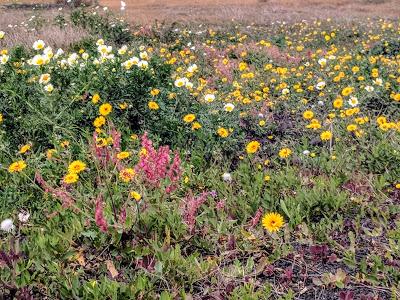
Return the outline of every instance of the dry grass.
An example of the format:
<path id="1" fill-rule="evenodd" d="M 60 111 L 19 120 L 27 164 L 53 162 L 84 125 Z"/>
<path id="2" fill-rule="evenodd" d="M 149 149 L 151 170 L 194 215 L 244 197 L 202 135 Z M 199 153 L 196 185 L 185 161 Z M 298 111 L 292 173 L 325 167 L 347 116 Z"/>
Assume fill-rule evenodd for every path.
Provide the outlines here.
<path id="1" fill-rule="evenodd" d="M 0 30 L 7 32 L 7 38 L 0 42 L 0 48 L 5 47 L 9 47 L 17 45 L 24 45 L 30 47 L 36 39 L 45 39 L 47 44 L 55 48 L 64 48 L 75 42 L 80 40 L 88 34 L 83 29 L 72 27 L 70 24 L 62 28 L 54 25 L 54 17 L 61 12 L 56 9 L 51 9 L 43 11 L 26 10 L 18 9 L 0 9 L 1 18 L 0 19 Z M 31 26 L 27 26 L 28 23 L 36 22 L 39 18 L 42 25 L 37 28 L 39 29 L 32 29 Z"/>
<path id="2" fill-rule="evenodd" d="M 126 0 L 127 8 L 124 14 L 129 21 L 139 23 L 148 23 L 154 20 L 166 20 L 170 21 L 181 20 L 185 21 L 190 20 L 209 21 L 213 22 L 234 20 L 260 23 L 264 23 L 269 21 L 284 20 L 288 21 L 295 20 L 323 18 L 330 17 L 344 19 L 375 17 L 396 18 L 400 17 L 400 0 L 355 0 L 351 1 L 345 0 L 253 0 L 193 0 L 189 1 L 179 0 Z M 109 7 L 115 10 L 119 10 L 120 0 L 100 0 L 101 4 Z"/>

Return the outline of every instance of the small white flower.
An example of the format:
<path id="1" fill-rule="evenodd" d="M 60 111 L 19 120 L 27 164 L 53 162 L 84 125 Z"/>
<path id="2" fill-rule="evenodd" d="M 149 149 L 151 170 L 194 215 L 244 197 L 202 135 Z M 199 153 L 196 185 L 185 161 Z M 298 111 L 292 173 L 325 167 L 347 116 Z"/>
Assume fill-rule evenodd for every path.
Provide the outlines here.
<path id="1" fill-rule="evenodd" d="M 222 177 L 225 182 L 230 182 L 232 181 L 232 177 L 230 173 L 224 173 L 222 176 Z"/>
<path id="2" fill-rule="evenodd" d="M 321 100 L 319 100 L 318 103 L 318 105 L 323 106 L 324 104 L 325 103 Z"/>
<path id="3" fill-rule="evenodd" d="M 228 112 L 232 112 L 235 107 L 234 104 L 230 103 L 228 103 L 224 105 L 224 110 Z"/>
<path id="4" fill-rule="evenodd" d="M 13 223 L 13 220 L 11 219 L 6 219 L 2 221 L 0 225 L 1 230 L 8 232 L 11 232 L 15 227 Z"/>
<path id="5" fill-rule="evenodd" d="M 44 88 L 46 91 L 50 93 L 51 92 L 54 90 L 54 86 L 51 84 L 47 84 Z"/>
<path id="6" fill-rule="evenodd" d="M 8 62 L 9 58 L 9 56 L 7 55 L 3 55 L 1 56 L 0 57 L 0 63 L 2 64 L 6 64 Z"/>
<path id="7" fill-rule="evenodd" d="M 365 89 L 367 92 L 373 92 L 374 91 L 374 87 L 370 86 L 366 86 Z"/>
<path id="8" fill-rule="evenodd" d="M 38 50 L 44 49 L 45 43 L 43 40 L 39 40 L 35 41 L 33 45 L 33 49 Z"/>
<path id="9" fill-rule="evenodd" d="M 18 215 L 18 219 L 21 223 L 25 223 L 29 220 L 30 216 L 30 213 L 25 211 L 21 211 Z"/>
<path id="10" fill-rule="evenodd" d="M 147 69 L 148 67 L 148 62 L 144 60 L 140 60 L 142 61 L 139 61 L 138 66 L 139 67 L 142 69 Z"/>
<path id="11" fill-rule="evenodd" d="M 193 83 L 189 81 L 187 81 L 185 85 L 186 88 L 188 89 L 192 89 L 193 87 Z"/>
<path id="12" fill-rule="evenodd" d="M 192 64 L 194 65 L 190 65 L 187 69 L 188 72 L 190 73 L 194 73 L 198 68 L 196 64 Z"/>
<path id="13" fill-rule="evenodd" d="M 209 102 L 213 102 L 215 99 L 215 95 L 211 94 L 206 94 L 204 97 L 205 101 L 211 103 Z"/>
<path id="14" fill-rule="evenodd" d="M 317 89 L 320 90 L 324 89 L 326 85 L 326 84 L 323 80 L 322 82 L 318 82 L 316 86 Z"/>
<path id="15" fill-rule="evenodd" d="M 359 102 L 358 103 L 358 98 L 354 96 L 352 96 L 348 101 L 349 105 L 353 107 L 356 107 L 357 106 Z"/>
<path id="16" fill-rule="evenodd" d="M 188 81 L 188 79 L 186 78 L 177 78 L 174 83 L 175 86 L 177 87 L 181 87 L 185 86 L 185 85 Z"/>
<path id="17" fill-rule="evenodd" d="M 303 153 L 305 155 L 309 155 L 310 153 L 310 151 L 308 150 L 304 150 Z"/>
<path id="18" fill-rule="evenodd" d="M 282 89 L 282 95 L 288 95 L 290 92 L 291 91 L 287 88 L 283 88 L 285 89 Z"/>
<path id="19" fill-rule="evenodd" d="M 325 58 L 322 58 L 318 60 L 318 64 L 322 66 L 325 66 L 327 61 Z"/>
<path id="20" fill-rule="evenodd" d="M 374 83 L 377 85 L 382 86 L 383 82 L 384 81 L 380 78 L 376 78 L 378 79 L 374 80 Z"/>

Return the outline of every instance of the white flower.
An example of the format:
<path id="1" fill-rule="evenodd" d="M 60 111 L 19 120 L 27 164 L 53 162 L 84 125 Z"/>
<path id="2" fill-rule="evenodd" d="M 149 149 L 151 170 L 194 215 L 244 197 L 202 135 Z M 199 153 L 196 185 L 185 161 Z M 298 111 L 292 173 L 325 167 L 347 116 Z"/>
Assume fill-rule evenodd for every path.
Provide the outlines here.
<path id="1" fill-rule="evenodd" d="M 325 103 L 321 100 L 319 100 L 318 103 L 318 105 L 323 106 L 324 104 Z"/>
<path id="2" fill-rule="evenodd" d="M 18 218 L 21 223 L 25 223 L 29 220 L 30 216 L 30 213 L 25 211 L 21 211 L 18 215 Z"/>
<path id="3" fill-rule="evenodd" d="M 354 96 L 352 96 L 348 101 L 349 105 L 353 107 L 356 107 L 357 106 L 359 102 L 358 103 L 358 98 Z"/>
<path id="4" fill-rule="evenodd" d="M 377 85 L 382 86 L 383 82 L 384 81 L 380 78 L 376 78 L 378 79 L 374 80 L 374 83 Z"/>
<path id="5" fill-rule="evenodd" d="M 142 69 L 147 69 L 148 67 L 148 62 L 144 60 L 140 60 L 142 61 L 139 61 L 138 66 L 139 67 Z"/>
<path id="6" fill-rule="evenodd" d="M 60 47 L 57 51 L 55 56 L 58 57 L 64 54 L 64 52 Z"/>
<path id="7" fill-rule="evenodd" d="M 222 177 L 225 182 L 230 182 L 232 181 L 232 177 L 230 173 L 224 173 L 222 176 Z"/>
<path id="8" fill-rule="evenodd" d="M 148 59 L 148 55 L 146 51 L 142 52 L 140 52 L 139 55 L 140 58 L 144 60 Z"/>
<path id="9" fill-rule="evenodd" d="M 97 46 L 104 45 L 104 40 L 102 39 L 98 39 L 100 40 L 97 40 L 96 44 Z"/>
<path id="10" fill-rule="evenodd" d="M 2 221 L 0 225 L 0 229 L 7 232 L 11 232 L 15 227 L 13 223 L 13 220 L 11 219 L 6 219 Z"/>
<path id="11" fill-rule="evenodd" d="M 177 78 L 174 83 L 175 86 L 177 87 L 181 87 L 185 86 L 186 82 L 187 84 L 188 79 L 186 78 Z"/>
<path id="12" fill-rule="evenodd" d="M 192 64 L 194 65 L 190 65 L 187 69 L 188 72 L 190 73 L 194 73 L 198 68 L 196 64 Z"/>
<path id="13" fill-rule="evenodd" d="M 89 58 L 89 54 L 87 52 L 83 52 L 85 53 L 82 53 L 82 57 L 85 61 L 86 60 Z"/>
<path id="14" fill-rule="evenodd" d="M 192 89 L 193 87 L 193 83 L 189 81 L 187 81 L 185 85 L 186 88 L 188 89 Z"/>
<path id="15" fill-rule="evenodd" d="M 374 87 L 370 86 L 366 86 L 365 89 L 367 92 L 373 92 L 374 91 Z"/>
<path id="16" fill-rule="evenodd" d="M 318 60 L 318 64 L 322 66 L 325 66 L 327 61 L 325 58 L 322 58 Z"/>
<path id="17" fill-rule="evenodd" d="M 126 52 L 128 48 L 125 44 L 124 46 L 123 46 L 118 50 L 118 54 L 120 55 L 124 55 Z"/>
<path id="18" fill-rule="evenodd" d="M 41 84 L 47 84 L 50 80 L 51 79 L 50 74 L 46 73 L 44 75 L 43 73 L 40 77 L 39 82 Z"/>
<path id="19" fill-rule="evenodd" d="M 44 88 L 46 91 L 50 93 L 51 92 L 55 89 L 54 88 L 52 84 L 47 84 Z"/>
<path id="20" fill-rule="evenodd" d="M 318 82 L 316 86 L 317 89 L 320 90 L 325 89 L 323 88 L 327 85 L 326 84 L 323 80 L 322 82 Z"/>
<path id="21" fill-rule="evenodd" d="M 204 97 L 205 101 L 211 103 L 209 102 L 213 102 L 215 99 L 215 95 L 211 94 L 206 94 Z"/>
<path id="22" fill-rule="evenodd" d="M 9 56 L 7 55 L 3 55 L 1 56 L 0 57 L 0 63 L 4 65 L 5 64 L 8 62 L 9 58 Z"/>
<path id="23" fill-rule="evenodd" d="M 305 155 L 309 155 L 310 153 L 310 151 L 308 150 L 304 150 L 303 153 Z"/>
<path id="24" fill-rule="evenodd" d="M 36 55 L 32 58 L 31 63 L 32 64 L 38 66 L 40 66 L 44 64 L 45 64 L 45 63 L 47 59 L 47 56 L 46 58 L 42 55 Z"/>
<path id="25" fill-rule="evenodd" d="M 224 105 L 224 110 L 228 112 L 232 112 L 235 107 L 232 103 L 228 103 Z"/>
<path id="26" fill-rule="evenodd" d="M 282 88 L 282 95 L 286 95 L 290 93 L 290 90 L 288 88 L 284 88 L 283 90 Z"/>
<path id="27" fill-rule="evenodd" d="M 45 42 L 41 40 L 36 40 L 38 41 L 35 41 L 33 45 L 33 49 L 38 50 L 40 50 L 44 48 L 45 44 Z"/>

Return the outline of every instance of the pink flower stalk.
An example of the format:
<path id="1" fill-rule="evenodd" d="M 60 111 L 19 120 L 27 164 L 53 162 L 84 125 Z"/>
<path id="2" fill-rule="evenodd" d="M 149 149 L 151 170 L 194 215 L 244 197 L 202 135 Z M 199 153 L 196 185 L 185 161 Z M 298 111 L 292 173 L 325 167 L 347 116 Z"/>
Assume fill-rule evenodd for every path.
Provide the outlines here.
<path id="1" fill-rule="evenodd" d="M 224 209 L 225 207 L 225 202 L 224 200 L 220 200 L 218 203 L 217 201 L 216 208 L 219 212 L 220 211 Z"/>
<path id="2" fill-rule="evenodd" d="M 168 178 L 170 181 L 170 185 L 165 189 L 168 194 L 176 189 L 176 184 L 179 180 L 182 174 L 181 163 L 178 153 L 176 153 L 171 164 L 170 151 L 169 146 L 162 146 L 158 150 L 154 149 L 152 142 L 147 136 L 146 132 L 141 138 L 141 143 L 144 150 L 136 167 L 137 173 L 142 173 L 145 181 L 155 187 L 160 187 L 161 181 Z"/>
<path id="3" fill-rule="evenodd" d="M 206 201 L 209 194 L 208 192 L 204 192 L 199 195 L 200 196 L 194 197 L 191 192 L 183 201 L 182 210 L 183 219 L 184 223 L 188 226 L 189 232 L 193 235 L 195 227 L 197 212 L 198 210 L 201 206 Z"/>
<path id="4" fill-rule="evenodd" d="M 251 220 L 249 224 L 249 227 L 252 228 L 256 226 L 258 224 L 263 213 L 263 211 L 261 207 L 256 211 L 256 212 L 254 216 Z"/>
<path id="5" fill-rule="evenodd" d="M 66 191 L 64 187 L 60 187 L 54 188 L 49 185 L 43 178 L 39 172 L 35 172 L 35 180 L 43 189 L 46 193 L 50 193 L 53 197 L 62 201 L 62 204 L 63 208 L 68 208 L 75 202 L 71 195 Z"/>
<path id="6" fill-rule="evenodd" d="M 95 215 L 95 220 L 96 224 L 102 232 L 107 232 L 108 227 L 107 222 L 104 216 L 104 207 L 103 200 L 101 195 L 99 195 L 96 200 Z"/>
<path id="7" fill-rule="evenodd" d="M 120 223 L 123 227 L 125 224 L 127 215 L 125 206 L 120 212 L 119 217 L 119 225 Z"/>

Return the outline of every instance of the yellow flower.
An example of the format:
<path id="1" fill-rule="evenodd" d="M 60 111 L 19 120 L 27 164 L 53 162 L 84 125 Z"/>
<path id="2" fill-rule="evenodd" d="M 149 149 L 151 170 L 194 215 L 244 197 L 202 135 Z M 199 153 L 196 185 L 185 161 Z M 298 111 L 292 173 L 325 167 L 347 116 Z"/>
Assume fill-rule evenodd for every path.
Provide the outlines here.
<path id="1" fill-rule="evenodd" d="M 229 133 L 230 132 L 226 129 L 222 127 L 220 127 L 217 131 L 218 135 L 223 138 L 224 138 L 228 137 Z"/>
<path id="2" fill-rule="evenodd" d="M 269 180 L 270 182 L 270 178 L 271 179 L 269 175 L 265 175 L 264 177 L 264 181 L 268 182 Z"/>
<path id="3" fill-rule="evenodd" d="M 4 122 L 3 121 L 3 116 L 4 115 L 0 114 L 0 123 Z"/>
<path id="4" fill-rule="evenodd" d="M 192 130 L 196 130 L 202 128 L 202 125 L 198 122 L 194 122 L 192 125 Z"/>
<path id="5" fill-rule="evenodd" d="M 138 139 L 138 135 L 137 134 L 133 134 L 129 137 L 133 140 L 137 140 Z"/>
<path id="6" fill-rule="evenodd" d="M 356 130 L 357 129 L 357 125 L 355 124 L 349 124 L 347 127 L 347 131 L 352 132 Z"/>
<path id="7" fill-rule="evenodd" d="M 150 93 L 152 96 L 155 96 L 159 94 L 160 92 L 160 90 L 158 89 L 152 89 Z"/>
<path id="8" fill-rule="evenodd" d="M 335 99 L 333 103 L 333 107 L 337 109 L 341 108 L 343 105 L 343 100 L 340 98 L 336 98 L 338 99 Z"/>
<path id="9" fill-rule="evenodd" d="M 183 121 L 187 123 L 189 123 L 193 122 L 196 118 L 197 117 L 193 114 L 188 114 L 184 116 Z"/>
<path id="10" fill-rule="evenodd" d="M 332 132 L 330 131 L 323 131 L 320 135 L 321 140 L 324 141 L 330 140 L 332 137 Z"/>
<path id="11" fill-rule="evenodd" d="M 246 147 L 246 150 L 248 154 L 253 154 L 257 152 L 260 148 L 261 144 L 257 141 L 252 141 L 248 143 Z"/>
<path id="12" fill-rule="evenodd" d="M 278 231 L 284 224 L 284 220 L 282 216 L 278 213 L 267 213 L 262 219 L 262 226 L 267 230 L 272 233 Z"/>
<path id="13" fill-rule="evenodd" d="M 119 108 L 122 110 L 125 110 L 128 106 L 129 105 L 125 102 L 119 104 Z"/>
<path id="14" fill-rule="evenodd" d="M 54 156 L 52 155 L 58 151 L 55 149 L 48 149 L 46 153 L 47 160 L 48 159 L 50 159 Z"/>
<path id="15" fill-rule="evenodd" d="M 86 164 L 83 162 L 79 160 L 76 160 L 69 164 L 68 169 L 69 173 L 75 173 L 77 174 L 85 170 L 86 168 Z"/>
<path id="16" fill-rule="evenodd" d="M 19 153 L 22 154 L 26 153 L 27 152 L 31 149 L 31 144 L 27 144 L 25 145 L 24 145 L 20 148 Z"/>
<path id="17" fill-rule="evenodd" d="M 119 153 L 118 152 L 117 157 L 120 161 L 121 160 L 128 158 L 130 156 L 130 152 L 126 151 L 124 151 Z"/>
<path id="18" fill-rule="evenodd" d="M 135 173 L 134 169 L 130 168 L 125 168 L 119 172 L 119 176 L 122 181 L 128 183 L 126 182 L 130 182 L 134 177 L 136 173 Z"/>
<path id="19" fill-rule="evenodd" d="M 111 104 L 107 103 L 103 104 L 99 107 L 99 112 L 102 116 L 106 116 L 111 113 L 112 109 L 112 108 Z"/>
<path id="20" fill-rule="evenodd" d="M 98 103 L 100 99 L 100 95 L 96 93 L 96 95 L 95 93 L 92 97 L 92 101 L 94 104 Z"/>
<path id="21" fill-rule="evenodd" d="M 104 116 L 100 116 L 98 117 L 94 120 L 93 125 L 97 128 L 101 127 L 102 126 L 106 123 L 106 120 Z"/>
<path id="22" fill-rule="evenodd" d="M 69 141 L 62 141 L 60 144 L 61 147 L 63 148 L 67 148 L 69 145 L 70 144 Z"/>
<path id="23" fill-rule="evenodd" d="M 143 196 L 139 195 L 141 194 L 135 191 L 131 191 L 130 194 L 131 197 L 137 201 L 140 201 L 142 197 Z"/>
<path id="24" fill-rule="evenodd" d="M 314 115 L 314 113 L 312 111 L 308 110 L 309 111 L 305 111 L 303 114 L 303 118 L 306 119 L 312 119 Z"/>
<path id="25" fill-rule="evenodd" d="M 279 151 L 279 155 L 281 158 L 285 158 L 289 157 L 292 153 L 292 150 L 288 148 L 284 148 Z"/>
<path id="26" fill-rule="evenodd" d="M 148 101 L 148 105 L 149 109 L 153 110 L 157 110 L 159 109 L 159 105 L 155 102 L 154 101 L 150 101 L 149 103 Z"/>
<path id="27" fill-rule="evenodd" d="M 74 173 L 67 173 L 69 174 L 65 175 L 63 179 L 64 183 L 69 184 L 75 183 L 77 182 L 79 178 L 78 174 Z"/>
<path id="28" fill-rule="evenodd" d="M 351 94 L 353 92 L 353 88 L 351 87 L 347 87 L 343 89 L 341 93 L 342 93 L 343 96 L 347 96 Z"/>
<path id="29" fill-rule="evenodd" d="M 19 172 L 23 171 L 26 167 L 27 166 L 25 162 L 22 160 L 15 162 L 11 164 L 8 168 L 8 171 L 11 173 Z"/>

